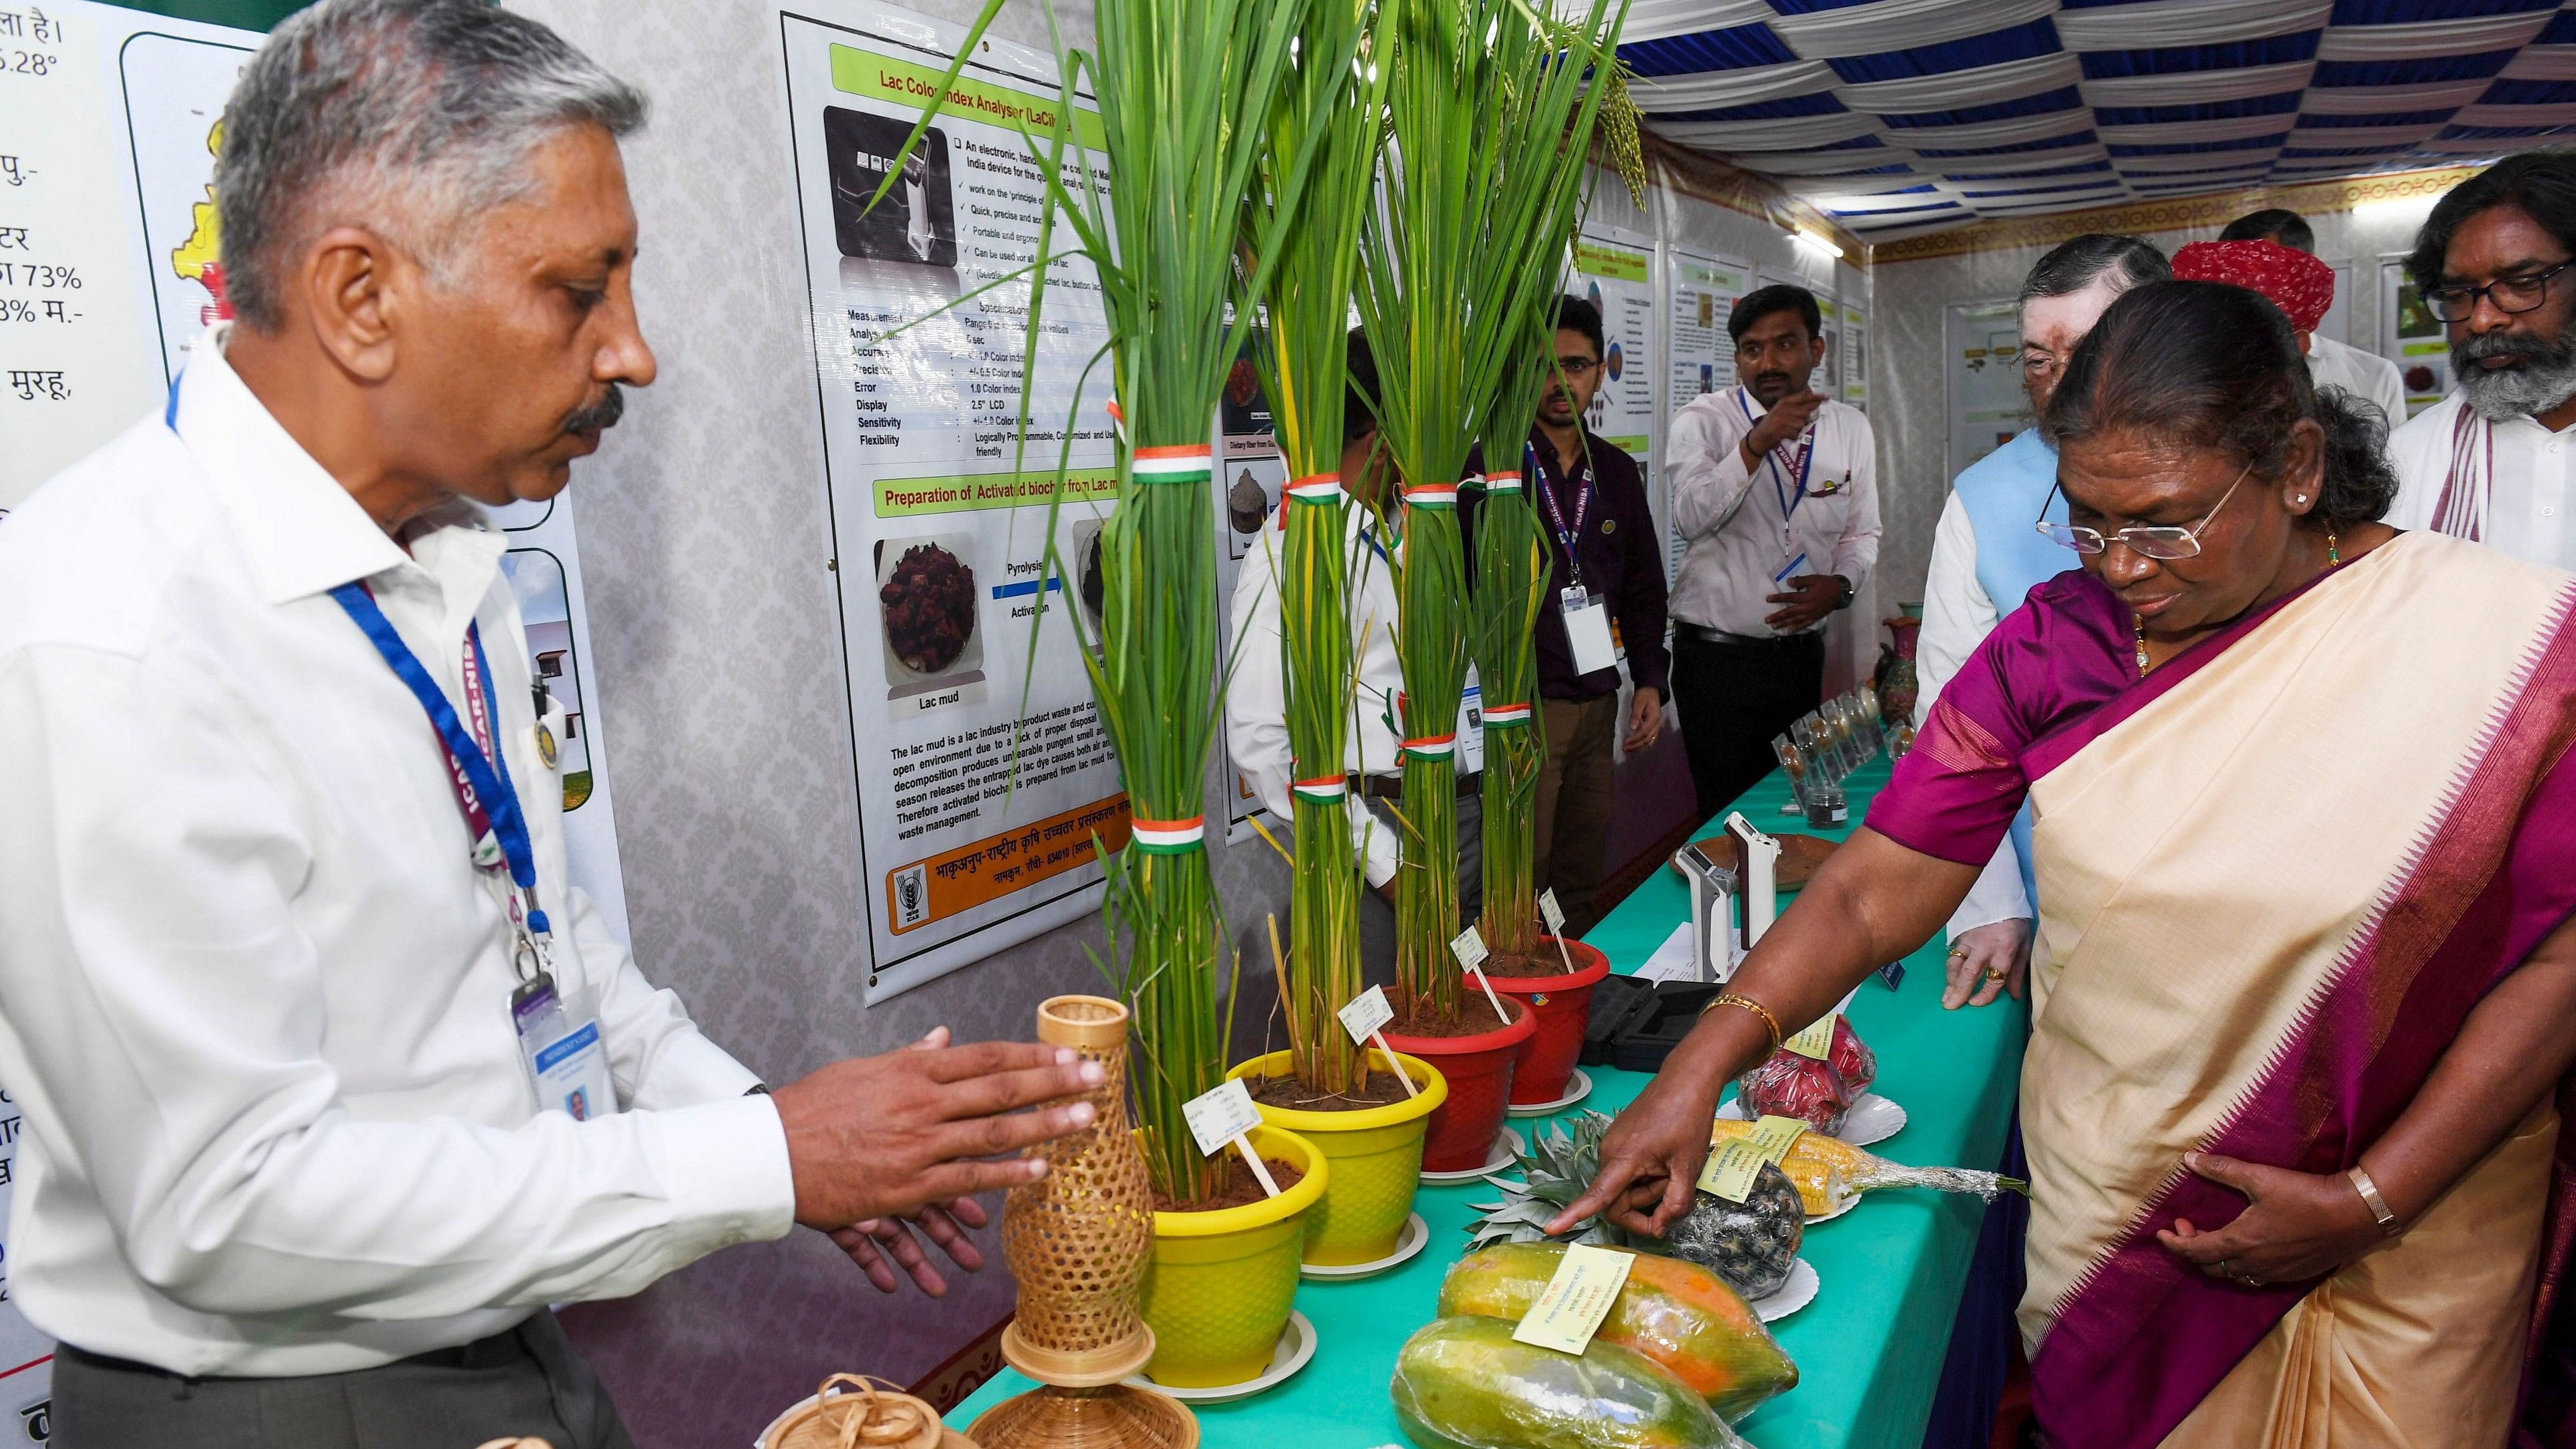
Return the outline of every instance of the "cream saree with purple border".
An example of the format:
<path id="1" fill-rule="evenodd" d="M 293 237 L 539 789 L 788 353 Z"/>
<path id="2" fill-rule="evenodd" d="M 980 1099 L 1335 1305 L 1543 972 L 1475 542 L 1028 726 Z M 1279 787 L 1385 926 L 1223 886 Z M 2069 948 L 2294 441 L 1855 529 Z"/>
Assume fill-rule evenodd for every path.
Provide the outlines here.
<path id="1" fill-rule="evenodd" d="M 2025 793 L 2031 802 L 2041 917 L 2020 1112 L 2034 1190 L 2021 1320 L 2042 1428 L 2062 1445 L 2505 1445 L 2525 1382 L 2538 1282 L 2565 1257 L 2557 1117 L 2546 1104 L 2397 1240 L 2321 1282 L 2249 1288 L 2213 1280 L 2175 1261 L 2153 1238 L 2179 1215 L 2213 1228 L 2242 1210 L 2243 1199 L 2180 1168 L 2187 1149 L 2321 1173 L 2348 1167 L 2404 1108 L 2478 1000 L 2576 906 L 2576 625 L 2576 580 L 2447 538 L 2409 533 L 2137 678 L 2126 609 L 2086 574 L 2066 574 L 2032 592 L 1937 703 L 1923 739 L 1871 811 L 1870 825 L 1904 844 L 1962 863 L 1983 863 Z"/>

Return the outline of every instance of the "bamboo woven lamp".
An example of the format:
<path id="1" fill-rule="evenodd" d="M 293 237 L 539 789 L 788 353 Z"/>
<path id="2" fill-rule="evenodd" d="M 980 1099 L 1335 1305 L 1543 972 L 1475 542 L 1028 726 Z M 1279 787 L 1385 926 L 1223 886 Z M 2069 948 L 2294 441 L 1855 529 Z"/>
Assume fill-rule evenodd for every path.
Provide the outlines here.
<path id="1" fill-rule="evenodd" d="M 1039 1149 L 1050 1163 L 1047 1177 L 1007 1193 L 1003 1227 L 1004 1254 L 1018 1285 L 1017 1315 L 1002 1333 L 1001 1350 L 1012 1366 L 1046 1386 L 1007 1400 L 978 1417 L 967 1433 L 985 1449 L 1195 1449 L 1200 1437 L 1196 1420 L 1185 1407 L 1165 1395 L 1120 1383 L 1151 1358 L 1155 1340 L 1138 1313 L 1139 1286 L 1152 1239 L 1152 1207 L 1146 1166 L 1128 1125 L 1124 1088 L 1129 1010 L 1106 997 L 1070 995 L 1051 998 L 1037 1008 L 1037 1036 L 1045 1044 L 1071 1047 L 1104 1067 L 1103 1082 L 1086 1096 L 1097 1112 L 1090 1129 Z"/>

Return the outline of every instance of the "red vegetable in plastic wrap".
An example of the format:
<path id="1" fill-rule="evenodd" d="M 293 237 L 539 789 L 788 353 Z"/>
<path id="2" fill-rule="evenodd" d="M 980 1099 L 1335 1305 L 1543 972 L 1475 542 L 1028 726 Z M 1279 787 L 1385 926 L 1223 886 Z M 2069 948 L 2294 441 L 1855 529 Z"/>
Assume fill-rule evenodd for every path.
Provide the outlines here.
<path id="1" fill-rule="evenodd" d="M 1843 1076 L 1855 1100 L 1869 1090 L 1875 1079 L 1877 1065 L 1874 1052 L 1859 1038 L 1846 1017 L 1838 1015 L 1835 1020 L 1832 1044 L 1829 1053 L 1829 1061 Z"/>
<path id="2" fill-rule="evenodd" d="M 1745 1074 L 1738 1082 L 1742 1107 L 1750 1116 L 1775 1115 L 1799 1119 L 1815 1131 L 1830 1136 L 1838 1134 L 1858 1094 L 1830 1060 L 1817 1060 L 1783 1048 Z"/>

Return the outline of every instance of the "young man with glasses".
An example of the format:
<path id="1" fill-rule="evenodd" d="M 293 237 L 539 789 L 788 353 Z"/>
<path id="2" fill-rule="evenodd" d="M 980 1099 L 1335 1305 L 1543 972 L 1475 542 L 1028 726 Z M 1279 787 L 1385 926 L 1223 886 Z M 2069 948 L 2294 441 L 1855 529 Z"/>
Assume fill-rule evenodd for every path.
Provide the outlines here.
<path id="1" fill-rule="evenodd" d="M 1630 753 L 1653 746 L 1663 730 L 1667 688 L 1666 589 L 1660 548 L 1641 474 L 1630 455 L 1594 434 L 1585 421 L 1603 381 L 1604 329 L 1600 311 L 1584 298 L 1565 296 L 1557 304 L 1553 367 L 1562 379 L 1546 384 L 1524 463 L 1552 561 L 1549 596 L 1558 606 L 1545 610 L 1534 640 L 1548 756 L 1537 787 L 1535 877 L 1540 889 L 1553 889 L 1573 934 L 1592 924 L 1614 798 L 1614 740 Z M 1573 612 L 1602 607 L 1623 648 L 1634 693 L 1623 715 L 1619 702 L 1620 679 L 1604 631 L 1587 629 Z"/>
<path id="2" fill-rule="evenodd" d="M 1809 380 L 1825 353 L 1817 299 L 1803 287 L 1773 284 L 1738 300 L 1727 321 L 1740 385 L 1691 400 L 1673 418 L 1668 451 L 1673 480 L 1673 526 L 1687 546 L 1672 592 L 1675 645 L 1674 687 L 1701 818 L 1713 816 L 1776 766 L 1769 741 L 1822 701 L 1826 624 L 1831 613 L 1849 606 L 1876 561 L 1880 533 L 1872 433 L 1865 414 L 1810 389 Z"/>
<path id="3" fill-rule="evenodd" d="M 1940 692 L 2004 615 L 2018 608 L 2032 587 L 2077 564 L 2072 555 L 2031 529 L 2033 517 L 2063 523 L 2067 511 L 2056 491 L 2057 455 L 2032 427 L 1960 473 L 1940 515 L 1926 584 L 1924 620 L 1918 641 L 1917 728 L 1923 727 Z M 2034 415 L 2046 407 L 2067 360 L 2113 301 L 2128 289 L 2170 275 L 2165 256 L 2135 236 L 2088 233 L 2055 247 L 2034 265 L 2019 294 L 2023 381 Z M 2036 916 L 2030 861 L 2029 816 L 2024 813 L 1949 922 L 1944 1006 L 1985 1006 L 2007 991 L 2020 996 Z"/>
<path id="4" fill-rule="evenodd" d="M 2531 561 L 2576 568 L 2576 527 L 2572 527 L 2570 424 L 2576 424 L 2576 338 L 2569 325 L 2576 287 L 2576 154 L 2532 151 L 2508 158 L 2444 195 L 2427 219 L 2406 265 L 2426 304 L 2446 326 L 2456 390 L 2391 434 L 2388 451 L 2402 484 L 2388 523 L 2480 540 Z"/>

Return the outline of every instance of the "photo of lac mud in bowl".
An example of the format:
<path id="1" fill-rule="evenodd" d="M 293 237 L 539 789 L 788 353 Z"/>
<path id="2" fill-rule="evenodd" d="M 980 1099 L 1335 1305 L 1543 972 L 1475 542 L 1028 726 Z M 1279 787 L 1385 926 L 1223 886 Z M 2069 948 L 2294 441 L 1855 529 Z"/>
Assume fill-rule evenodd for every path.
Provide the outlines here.
<path id="1" fill-rule="evenodd" d="M 896 698 L 931 687 L 980 677 L 982 650 L 977 621 L 977 590 L 971 534 L 886 539 L 877 545 L 877 585 L 888 681 Z"/>

